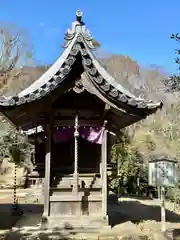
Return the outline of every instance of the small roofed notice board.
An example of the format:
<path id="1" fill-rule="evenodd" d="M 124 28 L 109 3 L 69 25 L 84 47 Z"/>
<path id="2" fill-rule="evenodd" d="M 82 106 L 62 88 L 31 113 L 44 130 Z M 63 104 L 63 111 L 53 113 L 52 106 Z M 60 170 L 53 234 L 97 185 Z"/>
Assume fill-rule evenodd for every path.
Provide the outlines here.
<path id="1" fill-rule="evenodd" d="M 171 187 L 175 186 L 178 182 L 178 177 L 177 162 L 173 160 L 170 160 L 165 158 L 161 159 L 156 159 L 149 162 L 149 185 L 152 186 Z"/>

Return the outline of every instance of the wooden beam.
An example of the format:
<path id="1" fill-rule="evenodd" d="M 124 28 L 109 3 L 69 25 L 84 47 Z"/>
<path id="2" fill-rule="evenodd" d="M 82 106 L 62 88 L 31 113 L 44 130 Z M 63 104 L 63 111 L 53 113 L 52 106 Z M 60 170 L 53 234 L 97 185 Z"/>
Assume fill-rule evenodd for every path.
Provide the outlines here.
<path id="1" fill-rule="evenodd" d="M 99 127 L 97 126 L 101 127 L 103 124 L 103 122 L 99 120 L 85 120 L 79 119 L 79 126 L 92 126 Z M 74 126 L 74 120 L 53 120 L 52 125 L 53 127 L 70 126 Z"/>
<path id="2" fill-rule="evenodd" d="M 107 136 L 108 132 L 106 128 L 104 131 L 103 138 L 103 140 L 101 148 L 101 158 L 102 170 L 101 174 L 102 172 L 102 214 L 103 218 L 106 218 L 107 216 L 107 190 L 108 192 L 107 187 Z M 107 123 L 105 120 L 105 128 Z"/>
<path id="3" fill-rule="evenodd" d="M 75 117 L 76 115 L 76 109 L 66 109 L 62 108 L 64 109 L 53 109 L 52 114 L 54 116 L 70 116 Z M 103 114 L 103 110 L 89 109 L 81 109 L 78 114 L 80 116 L 78 117 L 84 116 L 89 117 L 96 116 L 98 117 L 102 115 Z"/>
<path id="4" fill-rule="evenodd" d="M 44 211 L 43 215 L 44 217 L 48 217 L 49 215 L 49 203 L 50 185 L 50 175 L 51 157 L 51 125 L 49 121 L 47 124 L 46 122 L 46 140 L 45 149 L 46 153 L 45 158 L 45 170 L 44 187 Z"/>

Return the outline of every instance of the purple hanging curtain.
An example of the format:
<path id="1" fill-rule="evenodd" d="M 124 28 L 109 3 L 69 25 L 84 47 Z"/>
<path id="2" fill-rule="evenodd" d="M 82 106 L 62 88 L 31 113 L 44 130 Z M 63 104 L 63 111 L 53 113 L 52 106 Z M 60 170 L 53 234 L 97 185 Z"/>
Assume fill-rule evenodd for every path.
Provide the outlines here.
<path id="1" fill-rule="evenodd" d="M 85 127 L 81 126 L 80 128 L 79 126 L 79 137 L 80 137 L 90 142 L 98 144 L 102 144 L 102 139 L 104 131 L 104 127 L 89 127 L 91 126 Z M 73 138 L 74 136 L 74 127 L 62 127 L 57 129 L 54 135 L 54 141 L 57 142 L 67 142 Z"/>
<path id="2" fill-rule="evenodd" d="M 69 127 L 66 128 L 62 127 L 64 128 L 60 128 L 56 129 L 54 136 L 55 143 L 56 142 L 67 142 L 73 138 L 73 128 L 71 127 L 67 128 Z"/>

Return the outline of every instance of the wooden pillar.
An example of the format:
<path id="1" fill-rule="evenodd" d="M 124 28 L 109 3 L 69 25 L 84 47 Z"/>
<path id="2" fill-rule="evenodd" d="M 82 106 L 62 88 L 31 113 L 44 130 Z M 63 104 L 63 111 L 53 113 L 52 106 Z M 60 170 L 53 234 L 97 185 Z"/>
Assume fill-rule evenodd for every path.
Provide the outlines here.
<path id="1" fill-rule="evenodd" d="M 46 131 L 45 148 L 45 171 L 44 188 L 44 211 L 43 216 L 45 217 L 49 216 L 49 209 L 50 203 L 49 205 L 50 197 L 50 176 L 51 158 L 51 127 L 50 123 L 47 123 L 46 127 Z"/>
<path id="2" fill-rule="evenodd" d="M 105 129 L 104 131 L 102 144 L 101 151 L 101 156 L 102 172 L 102 212 L 103 218 L 106 218 L 107 216 L 107 190 L 108 192 L 107 185 L 107 135 L 108 131 Z"/>
<path id="3" fill-rule="evenodd" d="M 165 188 L 163 187 L 160 188 L 161 194 L 161 231 L 164 232 L 166 231 L 166 216 L 165 201 Z"/>
<path id="4" fill-rule="evenodd" d="M 73 178 L 74 182 L 73 187 L 73 192 L 72 190 L 73 195 L 78 196 L 78 184 L 79 180 L 78 171 L 78 139 L 79 135 L 78 126 L 79 128 L 78 123 L 78 115 L 76 115 L 75 120 L 75 124 L 74 139 L 74 171 Z"/>

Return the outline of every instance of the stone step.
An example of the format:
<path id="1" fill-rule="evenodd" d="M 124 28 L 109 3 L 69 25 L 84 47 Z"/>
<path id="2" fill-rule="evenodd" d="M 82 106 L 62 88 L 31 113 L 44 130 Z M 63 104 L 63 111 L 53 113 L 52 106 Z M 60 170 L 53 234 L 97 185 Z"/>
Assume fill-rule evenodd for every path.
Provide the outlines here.
<path id="1" fill-rule="evenodd" d="M 58 196 L 63 195 L 68 196 L 68 197 L 72 195 L 72 188 L 64 189 L 66 188 L 54 188 L 52 189 L 51 187 L 51 195 L 54 196 Z M 79 189 L 78 191 L 81 196 L 84 196 L 84 193 L 88 191 L 88 196 L 97 196 L 101 195 L 101 189 Z"/>
<path id="2" fill-rule="evenodd" d="M 60 192 L 58 191 L 63 192 L 72 192 L 73 187 L 72 186 L 62 185 L 60 186 L 51 186 L 51 191 L 54 192 Z M 89 187 L 81 188 L 79 185 L 78 190 L 80 192 L 87 192 L 87 191 L 89 192 L 94 191 L 92 192 L 97 192 L 101 191 L 102 187 L 103 186 L 97 186 Z"/>
<path id="3" fill-rule="evenodd" d="M 82 229 L 99 229 L 103 227 L 108 226 L 108 221 L 107 219 L 103 219 L 98 216 L 76 216 L 75 217 L 71 216 L 63 216 L 63 218 L 61 217 L 48 217 L 48 219 L 46 227 L 48 226 L 48 228 L 54 228 L 71 230 L 75 229 L 80 231 L 80 228 L 82 232 Z"/>
<path id="4" fill-rule="evenodd" d="M 66 201 L 73 202 L 78 202 L 76 201 L 80 202 L 82 201 L 83 193 L 78 193 L 78 196 L 73 196 L 72 194 L 70 195 L 60 195 L 50 196 L 50 201 L 59 202 L 57 201 L 68 202 Z M 102 201 L 102 195 L 100 194 L 98 195 L 92 195 L 88 196 L 88 201 Z"/>

